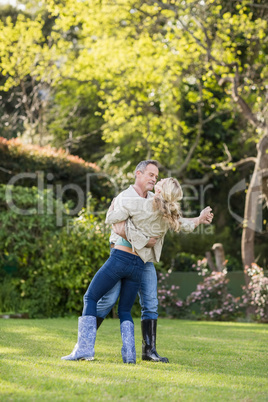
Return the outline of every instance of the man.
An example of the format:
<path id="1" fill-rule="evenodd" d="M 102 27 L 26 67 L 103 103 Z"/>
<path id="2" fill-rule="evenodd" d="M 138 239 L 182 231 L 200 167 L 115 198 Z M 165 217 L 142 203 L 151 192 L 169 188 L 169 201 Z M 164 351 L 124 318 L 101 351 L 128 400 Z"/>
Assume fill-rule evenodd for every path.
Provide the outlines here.
<path id="1" fill-rule="evenodd" d="M 140 304 L 142 309 L 141 313 L 142 343 L 142 360 L 168 363 L 168 359 L 159 355 L 156 350 L 156 335 L 158 312 L 157 285 L 157 277 L 155 268 L 153 262 L 147 262 L 143 273 L 139 292 Z M 135 170 L 135 184 L 125 191 L 127 197 L 139 197 L 146 198 L 155 196 L 152 192 L 157 181 L 159 172 L 157 161 L 151 160 L 139 162 Z M 120 292 L 121 282 L 117 282 L 119 283 L 105 295 L 97 304 L 98 327 L 106 316 L 109 313 L 116 302 Z M 114 229 L 117 233 L 113 231 L 110 238 L 111 248 L 116 241 L 119 235 L 127 240 L 125 232 L 125 222 L 114 225 Z M 149 238 L 139 232 L 135 235 L 137 241 L 137 235 L 140 248 L 146 247 L 153 248 L 157 241 L 157 238 Z M 183 219 L 186 221 L 191 221 L 199 218 Z"/>

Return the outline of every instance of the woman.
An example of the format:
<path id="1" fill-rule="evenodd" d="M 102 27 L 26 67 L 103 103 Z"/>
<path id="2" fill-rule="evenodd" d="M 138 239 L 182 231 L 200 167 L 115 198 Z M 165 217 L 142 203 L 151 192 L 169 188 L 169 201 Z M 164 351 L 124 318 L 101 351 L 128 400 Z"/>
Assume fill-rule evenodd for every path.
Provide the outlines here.
<path id="1" fill-rule="evenodd" d="M 182 190 L 177 180 L 172 178 L 160 180 L 155 187 L 155 194 L 153 198 L 145 199 L 140 197 L 128 199 L 124 198 L 124 192 L 120 194 L 110 208 L 107 214 L 106 222 L 115 223 L 129 218 L 128 238 L 131 243 L 121 238 L 116 242 L 109 258 L 96 274 L 93 279 L 84 297 L 84 307 L 82 315 L 79 319 L 78 332 L 78 341 L 72 353 L 61 359 L 68 360 L 93 360 L 96 334 L 96 309 L 97 301 L 121 279 L 122 281 L 118 311 L 122 341 L 122 357 L 124 363 L 136 363 L 136 357 L 133 321 L 131 315 L 131 309 L 133 305 L 138 291 L 144 263 L 150 259 L 159 261 L 164 237 L 168 229 L 179 231 L 183 223 L 178 201 L 182 199 Z M 139 230 L 150 237 L 159 236 L 158 241 L 153 249 L 139 248 L 135 241 L 135 230 Z M 211 210 L 208 206 L 197 219 L 187 220 L 192 230 L 200 223 L 210 223 Z"/>

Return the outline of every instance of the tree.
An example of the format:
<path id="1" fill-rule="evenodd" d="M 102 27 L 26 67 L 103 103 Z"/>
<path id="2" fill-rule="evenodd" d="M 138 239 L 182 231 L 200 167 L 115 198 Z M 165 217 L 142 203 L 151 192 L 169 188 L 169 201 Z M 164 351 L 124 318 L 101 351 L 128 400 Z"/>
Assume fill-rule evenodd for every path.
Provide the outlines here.
<path id="1" fill-rule="evenodd" d="M 173 174 L 184 183 L 204 184 L 243 166 L 256 168 L 246 197 L 244 231 L 242 241 L 242 252 L 244 265 L 250 265 L 254 257 L 255 212 L 250 198 L 258 179 L 263 185 L 263 194 L 267 194 L 265 173 L 267 168 L 267 125 L 266 121 L 267 105 L 267 8 L 262 0 L 248 4 L 245 0 L 221 2 L 217 0 L 202 2 L 195 0 L 184 2 L 177 0 L 128 0 L 105 2 L 98 0 L 86 0 L 81 2 L 51 0 L 42 3 L 54 22 L 49 35 L 39 48 L 36 66 L 28 61 L 28 70 L 20 69 L 23 80 L 29 74 L 53 88 L 53 109 L 48 125 L 55 135 L 55 144 L 63 142 L 66 147 L 80 152 L 85 139 L 96 136 L 96 151 L 88 151 L 90 155 L 98 154 L 101 134 L 106 142 L 106 151 L 114 149 L 116 145 L 121 147 L 121 164 L 139 159 L 151 157 L 160 160 L 166 173 Z M 32 22 L 38 25 L 40 20 L 38 12 L 35 21 L 24 20 L 22 31 L 35 45 L 30 28 Z M 257 141 L 259 152 L 256 158 L 253 150 Z M 32 60 L 35 53 L 34 48 L 28 50 Z M 12 60 L 7 63 L 7 57 L 3 59 L 12 70 Z M 12 28 L 16 34 L 17 24 Z"/>
<path id="2" fill-rule="evenodd" d="M 257 186 L 262 186 L 262 192 L 267 200 L 268 138 L 267 115 L 267 39 L 265 33 L 267 29 L 267 19 L 268 9 L 263 2 L 249 4 L 245 1 L 239 2 L 228 2 L 223 5 L 219 2 L 213 1 L 208 5 L 193 1 L 185 7 L 179 4 L 156 1 L 161 12 L 172 11 L 174 17 L 171 32 L 176 39 L 178 29 L 182 30 L 188 41 L 192 41 L 198 46 L 208 70 L 207 76 L 213 78 L 224 91 L 247 123 L 246 127 L 250 133 L 257 137 L 257 156 L 255 160 L 252 158 L 232 164 L 230 168 L 249 162 L 255 162 L 254 172 L 246 196 L 242 242 L 241 246 L 243 263 L 245 267 L 250 265 L 255 261 L 254 252 L 254 239 L 256 227 L 256 198 L 253 194 Z"/>
<path id="3" fill-rule="evenodd" d="M 154 13 L 149 10 L 137 10 L 139 3 L 130 0 L 118 3 L 104 3 L 97 1 L 87 1 L 74 4 L 67 0 L 64 5 L 50 0 L 51 12 L 55 14 L 55 30 L 60 37 L 60 48 L 68 52 L 68 57 L 63 64 L 61 72 L 62 76 L 78 80 L 96 86 L 101 100 L 99 104 L 103 111 L 103 137 L 110 146 L 120 145 L 123 164 L 130 159 L 154 157 L 181 179 L 185 180 L 186 171 L 192 170 L 192 174 L 203 171 L 203 166 L 196 162 L 197 157 L 206 151 L 203 163 L 211 161 L 210 150 L 213 143 L 215 152 L 223 139 L 228 140 L 230 129 L 234 135 L 232 108 L 225 102 L 221 102 L 220 92 L 218 87 L 203 90 L 202 69 L 196 61 L 197 50 L 190 54 L 187 48 L 180 54 L 174 46 L 170 46 L 170 35 L 166 28 L 169 22 L 166 16 L 154 19 Z M 71 45 L 64 38 L 70 30 L 77 30 L 77 41 Z M 211 109 L 215 107 L 216 102 L 217 113 L 211 113 Z M 213 129 L 214 124 L 217 128 L 216 136 Z M 221 157 L 219 151 L 215 158 Z M 181 46 L 177 40 L 176 47 Z M 205 139 L 204 130 L 208 135 Z"/>
<path id="4" fill-rule="evenodd" d="M 50 108 L 48 116 L 48 124 L 47 128 L 49 132 L 53 137 L 52 144 L 58 148 L 65 148 L 69 153 L 78 155 L 84 159 L 93 162 L 99 160 L 104 154 L 104 142 L 102 139 L 102 130 L 103 120 L 98 106 L 99 98 L 96 89 L 92 86 L 74 80 L 64 79 L 57 82 L 57 85 L 52 89 L 53 93 L 53 97 L 50 103 Z"/>
<path id="5" fill-rule="evenodd" d="M 78 38 L 81 49 L 76 54 L 76 62 L 71 74 L 81 80 L 89 76 L 97 81 L 104 111 L 104 137 L 107 142 L 123 146 L 130 157 L 137 151 L 145 157 L 155 157 L 186 182 L 196 183 L 207 182 L 212 174 L 204 165 L 211 165 L 213 169 L 233 170 L 244 164 L 254 164 L 255 169 L 246 197 L 242 243 L 243 266 L 250 265 L 254 260 L 254 241 L 256 208 L 252 208 L 251 196 L 258 177 L 266 190 L 267 154 L 267 38 L 265 34 L 267 27 L 267 7 L 262 0 L 250 4 L 245 0 L 222 2 L 218 0 L 203 2 L 192 0 L 185 2 L 170 0 L 134 1 L 127 0 L 120 2 L 105 3 L 97 1 L 86 1 L 72 7 L 68 1 L 66 5 L 55 3 L 54 8 L 60 29 L 65 30 L 75 26 L 79 33 Z M 258 143 L 258 155 L 255 159 L 250 151 L 247 156 L 247 142 Z M 184 177 L 195 170 L 200 173 L 192 181 Z M 224 132 L 215 132 L 214 119 L 224 128 Z M 66 63 L 66 71 L 70 72 L 70 64 Z M 88 15 L 94 15 L 94 22 Z M 240 145 L 240 151 L 235 150 Z"/>
<path id="6" fill-rule="evenodd" d="M 46 134 L 46 110 L 49 103 L 50 89 L 52 78 L 53 67 L 51 58 L 50 45 L 42 33 L 47 21 L 42 19 L 42 14 L 34 16 L 29 14 L 20 12 L 15 15 L 10 15 L 0 21 L 0 38 L 1 42 L 0 55 L 0 65 L 1 83 L 0 90 L 3 95 L 6 103 L 2 102 L 2 118 L 8 137 L 25 134 L 24 135 L 28 141 L 34 142 L 37 135 L 39 144 L 42 145 Z"/>

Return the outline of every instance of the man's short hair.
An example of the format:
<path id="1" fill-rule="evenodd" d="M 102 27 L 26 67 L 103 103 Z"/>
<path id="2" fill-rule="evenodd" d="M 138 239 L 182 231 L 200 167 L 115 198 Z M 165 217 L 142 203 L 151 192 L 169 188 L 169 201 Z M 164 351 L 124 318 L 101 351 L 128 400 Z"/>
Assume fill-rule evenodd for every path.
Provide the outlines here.
<path id="1" fill-rule="evenodd" d="M 143 161 L 139 162 L 140 163 L 136 166 L 135 170 L 134 174 L 135 172 L 135 178 L 136 176 L 137 171 L 139 171 L 143 173 L 144 173 L 145 170 L 149 164 L 153 164 L 154 165 L 159 169 L 159 163 L 155 160 L 147 160 Z"/>

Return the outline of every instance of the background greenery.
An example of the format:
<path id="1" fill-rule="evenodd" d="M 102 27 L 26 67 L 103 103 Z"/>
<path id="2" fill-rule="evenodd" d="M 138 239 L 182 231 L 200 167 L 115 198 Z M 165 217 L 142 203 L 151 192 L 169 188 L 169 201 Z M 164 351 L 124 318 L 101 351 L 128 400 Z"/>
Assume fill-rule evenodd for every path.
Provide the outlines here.
<path id="1" fill-rule="evenodd" d="M 110 2 L 88 0 L 84 2 L 21 0 L 18 7 L 0 6 L 0 253 L 0 311 L 27 310 L 33 316 L 49 316 L 76 313 L 81 310 L 81 296 L 95 272 L 109 254 L 108 231 L 103 225 L 103 214 L 113 196 L 134 181 L 133 170 L 138 161 L 148 158 L 155 158 L 161 163 L 160 177 L 171 175 L 177 177 L 184 187 L 185 198 L 182 207 L 185 216 L 195 216 L 207 204 L 213 208 L 215 217 L 212 227 L 187 236 L 174 234 L 167 234 L 159 271 L 194 271 L 194 266 L 216 242 L 223 243 L 229 271 L 242 270 L 241 237 L 247 223 L 237 221 L 231 216 L 228 205 L 228 194 L 235 185 L 245 179 L 246 188 L 232 196 L 231 208 L 240 218 L 244 216 L 246 198 L 256 160 L 257 149 L 267 129 L 267 6 L 263 0 L 249 3 L 245 0 L 225 1 L 158 1 L 126 0 Z M 36 179 L 19 179 L 13 191 L 16 203 L 26 208 L 36 208 L 39 199 L 44 199 L 44 214 L 21 216 L 10 210 L 6 203 L 6 187 L 12 178 L 21 173 L 36 173 Z M 267 270 L 267 207 L 262 210 L 262 229 L 255 234 L 255 254 L 257 263 Z M 77 202 L 76 192 L 68 189 L 60 198 L 58 191 L 71 183 L 80 187 L 84 196 L 84 209 L 74 217 L 67 213 Z M 55 214 L 48 213 L 51 204 L 54 211 L 63 211 L 63 219 L 59 228 Z M 265 182 L 260 203 L 267 201 Z M 42 195 L 36 188 L 38 180 L 42 181 Z M 88 190 L 92 196 L 90 210 L 87 202 Z M 263 161 L 268 165 L 265 151 Z"/>

